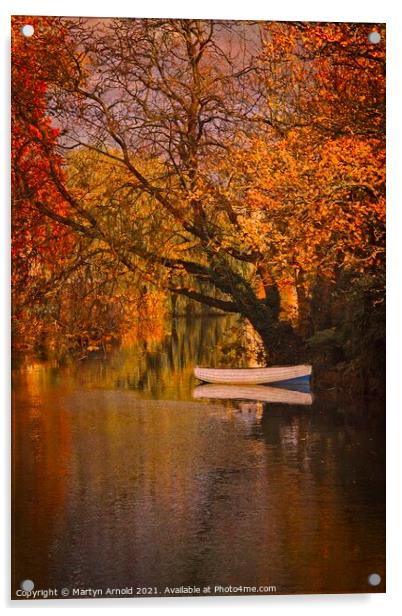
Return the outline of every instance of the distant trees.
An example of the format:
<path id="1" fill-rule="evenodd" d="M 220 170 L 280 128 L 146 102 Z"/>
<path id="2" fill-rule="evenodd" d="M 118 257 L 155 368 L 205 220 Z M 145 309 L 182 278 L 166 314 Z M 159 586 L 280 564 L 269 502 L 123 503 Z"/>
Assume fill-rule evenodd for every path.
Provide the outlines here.
<path id="1" fill-rule="evenodd" d="M 372 272 L 382 268 L 384 240 L 384 45 L 373 46 L 367 39 L 371 26 L 360 24 L 284 24 L 182 20 L 145 20 L 121 19 L 102 21 L 52 18 L 50 24 L 55 43 L 42 45 L 36 58 L 45 73 L 47 112 L 61 129 L 57 152 L 46 133 L 36 136 L 48 182 L 57 196 L 53 204 L 36 192 L 32 212 L 75 238 L 76 254 L 98 263 L 100 272 L 118 268 L 119 272 L 215 308 L 244 315 L 253 325 L 273 357 L 278 358 L 299 342 L 292 324 L 281 319 L 281 288 L 286 284 L 295 285 L 301 313 L 311 304 L 312 289 L 318 277 L 335 280 L 339 271 Z M 58 168 L 61 153 L 66 157 L 66 171 Z M 50 27 L 48 21 L 39 21 L 38 29 Z M 21 105 L 14 96 L 15 114 Z M 68 204 L 62 212 L 57 202 Z"/>

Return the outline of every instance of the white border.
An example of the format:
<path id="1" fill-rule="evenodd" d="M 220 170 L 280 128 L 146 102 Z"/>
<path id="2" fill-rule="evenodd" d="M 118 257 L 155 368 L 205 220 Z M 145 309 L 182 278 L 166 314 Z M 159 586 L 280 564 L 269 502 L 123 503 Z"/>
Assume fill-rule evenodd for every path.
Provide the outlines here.
<path id="1" fill-rule="evenodd" d="M 235 613 L 245 610 L 256 612 L 297 611 L 300 615 L 325 611 L 376 615 L 380 612 L 391 613 L 400 601 L 398 593 L 402 575 L 402 552 L 401 466 L 402 412 L 398 384 L 401 369 L 400 350 L 402 346 L 401 328 L 401 286 L 402 242 L 400 238 L 402 209 L 401 188 L 402 164 L 401 148 L 402 82 L 402 13 L 401 4 L 391 0 L 335 0 L 328 2 L 307 0 L 270 3 L 266 0 L 250 0 L 236 4 L 229 0 L 204 0 L 197 2 L 149 0 L 140 4 L 119 0 L 108 3 L 92 2 L 88 0 L 61 0 L 53 2 L 46 0 L 3 0 L 0 8 L 1 54 L 0 68 L 2 79 L 0 138 L 3 167 L 9 170 L 9 28 L 9 17 L 13 14 L 157 17 L 184 17 L 283 20 L 387 22 L 387 110 L 388 132 L 387 181 L 388 240 L 387 245 L 388 274 L 387 345 L 388 380 L 387 429 L 387 595 L 320 595 L 184 599 L 159 599 L 23 602 L 9 602 L 9 528 L 10 520 L 9 475 L 10 433 L 9 410 L 9 308 L 8 304 L 9 272 L 9 174 L 3 176 L 1 184 L 1 245 L 0 274 L 2 286 L 2 312 L 0 322 L 2 341 L 0 360 L 1 390 L 4 394 L 0 412 L 2 419 L 0 430 L 3 438 L 1 455 L 2 469 L 1 527 L 3 551 L 0 570 L 1 598 L 4 608 L 17 610 L 51 608 L 74 610 L 74 615 L 85 609 L 106 609 L 110 611 L 121 607 L 147 613 L 162 609 L 168 614 L 185 609 L 194 612 L 208 610 L 216 613 L 226 607 Z"/>

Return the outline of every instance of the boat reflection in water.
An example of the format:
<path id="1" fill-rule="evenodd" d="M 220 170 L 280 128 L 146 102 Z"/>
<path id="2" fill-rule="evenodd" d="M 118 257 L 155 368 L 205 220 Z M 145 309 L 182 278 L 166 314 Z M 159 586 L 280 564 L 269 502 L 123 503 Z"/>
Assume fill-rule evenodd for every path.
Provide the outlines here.
<path id="1" fill-rule="evenodd" d="M 313 401 L 313 397 L 310 392 L 260 385 L 251 386 L 243 385 L 209 384 L 197 386 L 193 391 L 193 397 L 197 399 L 205 398 L 210 399 L 240 400 L 264 402 L 305 405 L 311 405 Z"/>
<path id="2" fill-rule="evenodd" d="M 308 391 L 306 391 L 306 386 L 301 385 L 301 390 L 261 385 L 240 385 L 218 384 L 204 384 L 196 387 L 192 393 L 194 399 L 224 400 L 233 402 L 232 414 L 234 412 L 237 420 L 250 429 L 254 429 L 257 423 L 261 421 L 266 407 L 267 403 L 305 406 L 313 404 L 313 395 Z"/>

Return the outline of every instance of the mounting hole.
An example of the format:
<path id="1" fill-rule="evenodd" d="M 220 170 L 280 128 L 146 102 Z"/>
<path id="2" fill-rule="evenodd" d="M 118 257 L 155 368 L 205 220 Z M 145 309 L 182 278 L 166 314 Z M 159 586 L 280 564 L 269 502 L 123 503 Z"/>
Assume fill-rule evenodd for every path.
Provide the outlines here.
<path id="1" fill-rule="evenodd" d="M 32 591 L 34 587 L 34 583 L 32 580 L 28 579 L 22 581 L 20 586 L 22 590 L 29 592 L 31 592 Z"/>
<path id="2" fill-rule="evenodd" d="M 22 34 L 26 37 L 30 37 L 33 36 L 34 32 L 34 27 L 30 24 L 25 24 L 21 29 Z"/>
<path id="3" fill-rule="evenodd" d="M 368 38 L 369 41 L 374 44 L 378 44 L 379 43 L 381 39 L 381 35 L 376 31 L 373 31 L 369 33 Z"/>
<path id="4" fill-rule="evenodd" d="M 379 574 L 375 573 L 368 575 L 368 583 L 372 586 L 378 586 L 381 582 L 381 577 Z"/>

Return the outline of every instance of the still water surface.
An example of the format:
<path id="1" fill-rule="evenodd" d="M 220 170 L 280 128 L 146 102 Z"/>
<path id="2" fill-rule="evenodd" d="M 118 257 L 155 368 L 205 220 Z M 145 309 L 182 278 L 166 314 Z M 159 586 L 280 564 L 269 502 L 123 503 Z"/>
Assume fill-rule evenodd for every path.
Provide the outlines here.
<path id="1" fill-rule="evenodd" d="M 107 357 L 60 365 L 56 362 L 26 362 L 14 370 L 14 461 L 13 591 L 26 578 L 33 580 L 36 588 L 60 588 L 157 587 L 162 594 L 166 586 L 207 585 L 276 586 L 277 593 L 384 592 L 384 433 L 382 404 L 353 399 L 336 399 L 327 392 L 317 392 L 312 406 L 193 399 L 193 365 L 216 365 L 216 348 L 228 320 L 210 319 L 178 320 L 171 333 L 157 344 L 136 343 Z M 371 573 L 379 573 L 383 579 L 380 585 L 372 589 L 366 580 Z"/>

